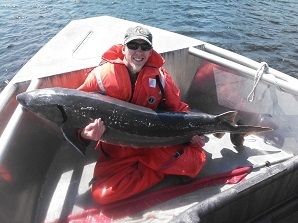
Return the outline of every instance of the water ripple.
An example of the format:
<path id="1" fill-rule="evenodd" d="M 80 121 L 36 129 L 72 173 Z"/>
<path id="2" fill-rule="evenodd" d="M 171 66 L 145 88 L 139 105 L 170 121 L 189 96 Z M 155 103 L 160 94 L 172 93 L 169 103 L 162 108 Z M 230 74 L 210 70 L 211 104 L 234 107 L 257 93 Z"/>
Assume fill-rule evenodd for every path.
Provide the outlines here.
<path id="1" fill-rule="evenodd" d="M 216 0 L 212 1 L 204 0 L 200 1 L 192 0 L 179 1 L 175 0 L 100 0 L 67 0 L 63 1 L 47 0 L 3 0 L 0 4 L 0 34 L 1 38 L 0 45 L 0 90 L 5 79 L 11 79 L 16 73 L 35 53 L 71 20 L 103 15 L 108 15 L 139 22 L 182 34 L 208 42 L 243 55 L 258 61 L 265 61 L 274 68 L 297 77 L 298 33 L 297 27 L 298 21 L 298 0 L 263 1 L 259 0 L 253 1 L 248 0 L 228 1 Z"/>

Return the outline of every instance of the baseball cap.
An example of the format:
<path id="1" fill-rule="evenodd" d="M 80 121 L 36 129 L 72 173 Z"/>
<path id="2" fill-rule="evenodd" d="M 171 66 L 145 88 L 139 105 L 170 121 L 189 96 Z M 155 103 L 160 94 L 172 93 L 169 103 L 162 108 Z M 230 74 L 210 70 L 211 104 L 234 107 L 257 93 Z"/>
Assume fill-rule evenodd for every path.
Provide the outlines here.
<path id="1" fill-rule="evenodd" d="M 126 32 L 124 40 L 124 44 L 125 44 L 133 40 L 140 39 L 144 40 L 145 41 L 151 45 L 152 45 L 152 35 L 150 31 L 144 27 L 140 26 L 135 26 L 137 27 L 130 27 Z"/>

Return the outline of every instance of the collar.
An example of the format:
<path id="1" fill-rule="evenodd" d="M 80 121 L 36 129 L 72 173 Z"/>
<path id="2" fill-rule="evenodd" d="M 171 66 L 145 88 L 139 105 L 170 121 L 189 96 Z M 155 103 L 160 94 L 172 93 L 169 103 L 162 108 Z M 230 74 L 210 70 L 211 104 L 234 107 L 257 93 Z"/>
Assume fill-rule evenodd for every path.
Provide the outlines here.
<path id="1" fill-rule="evenodd" d="M 123 64 L 124 55 L 122 52 L 123 45 L 122 44 L 118 44 L 113 46 L 109 49 L 102 55 L 102 59 L 111 63 L 118 63 Z M 164 58 L 153 49 L 152 52 L 152 53 L 145 65 L 146 66 L 154 67 L 159 68 L 163 65 L 165 61 Z"/>

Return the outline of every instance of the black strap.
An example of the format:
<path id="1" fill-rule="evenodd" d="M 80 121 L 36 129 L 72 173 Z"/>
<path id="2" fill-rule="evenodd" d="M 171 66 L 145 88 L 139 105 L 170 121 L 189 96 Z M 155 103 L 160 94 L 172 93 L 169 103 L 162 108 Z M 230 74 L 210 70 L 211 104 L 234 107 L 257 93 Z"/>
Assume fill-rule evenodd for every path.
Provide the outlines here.
<path id="1" fill-rule="evenodd" d="M 179 159 L 180 157 L 184 152 L 185 148 L 183 147 L 179 149 L 173 156 L 175 159 Z"/>
<path id="2" fill-rule="evenodd" d="M 102 143 L 102 141 L 100 141 L 99 144 L 99 148 L 106 157 L 110 157 L 110 154 L 106 152 L 103 148 Z"/>
<path id="3" fill-rule="evenodd" d="M 156 75 L 155 77 L 158 85 L 160 89 L 162 96 L 162 102 L 165 103 L 166 102 L 165 93 L 164 89 L 161 83 L 159 75 Z"/>
<path id="4" fill-rule="evenodd" d="M 88 184 L 89 186 L 89 187 L 98 180 L 101 178 L 98 176 L 95 177 L 93 177 Z"/>

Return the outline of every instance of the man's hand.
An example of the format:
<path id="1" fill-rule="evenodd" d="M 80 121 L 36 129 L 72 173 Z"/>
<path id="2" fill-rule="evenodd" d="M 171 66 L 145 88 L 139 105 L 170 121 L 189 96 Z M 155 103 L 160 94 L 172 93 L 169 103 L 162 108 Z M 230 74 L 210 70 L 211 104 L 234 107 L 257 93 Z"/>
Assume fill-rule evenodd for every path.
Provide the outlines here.
<path id="1" fill-rule="evenodd" d="M 205 137 L 203 136 L 196 135 L 192 137 L 191 142 L 190 140 L 191 145 L 203 147 L 205 144 Z"/>
<path id="2" fill-rule="evenodd" d="M 81 132 L 81 137 L 82 137 L 89 140 L 99 141 L 105 130 L 106 129 L 102 120 L 99 118 L 100 119 L 95 119 L 94 122 L 91 123 L 84 128 Z"/>

